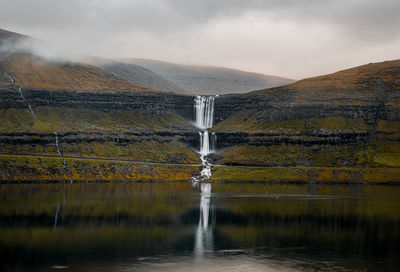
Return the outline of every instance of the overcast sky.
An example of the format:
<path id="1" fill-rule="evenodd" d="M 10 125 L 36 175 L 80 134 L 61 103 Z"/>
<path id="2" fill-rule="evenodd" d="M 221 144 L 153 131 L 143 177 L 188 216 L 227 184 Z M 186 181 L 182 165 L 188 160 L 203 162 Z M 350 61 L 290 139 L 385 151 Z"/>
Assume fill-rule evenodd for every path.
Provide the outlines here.
<path id="1" fill-rule="evenodd" d="M 400 58 L 400 0 L 0 0 L 0 28 L 26 34 L 51 43 L 64 51 L 109 57 L 124 57 L 147 58 L 190 64 L 222 66 L 298 79 L 331 72 L 366 63 Z"/>

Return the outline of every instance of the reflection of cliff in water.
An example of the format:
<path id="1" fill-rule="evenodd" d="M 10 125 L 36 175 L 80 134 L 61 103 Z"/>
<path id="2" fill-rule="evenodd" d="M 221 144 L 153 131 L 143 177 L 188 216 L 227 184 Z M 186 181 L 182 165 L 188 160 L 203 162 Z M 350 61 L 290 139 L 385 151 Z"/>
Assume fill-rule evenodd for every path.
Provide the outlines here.
<path id="1" fill-rule="evenodd" d="M 297 256 L 312 261 L 327 259 L 359 260 L 374 267 L 375 256 L 392 261 L 393 267 L 400 264 L 396 257 L 400 244 L 399 187 L 371 186 L 328 185 L 320 186 L 289 185 L 284 188 L 280 185 L 212 184 L 212 192 L 204 183 L 201 195 L 186 183 L 129 183 L 114 184 L 0 185 L 0 230 L 4 235 L 0 236 L 1 261 L 4 267 L 13 267 L 12 261 L 19 260 L 26 264 L 51 262 L 55 259 L 80 263 L 85 255 L 85 261 L 112 260 L 124 257 L 133 259 L 158 254 L 194 255 L 204 259 L 231 250 L 243 249 L 280 258 Z M 16 241 L 5 237 L 19 237 Z M 29 251 L 22 245 L 30 245 Z"/>

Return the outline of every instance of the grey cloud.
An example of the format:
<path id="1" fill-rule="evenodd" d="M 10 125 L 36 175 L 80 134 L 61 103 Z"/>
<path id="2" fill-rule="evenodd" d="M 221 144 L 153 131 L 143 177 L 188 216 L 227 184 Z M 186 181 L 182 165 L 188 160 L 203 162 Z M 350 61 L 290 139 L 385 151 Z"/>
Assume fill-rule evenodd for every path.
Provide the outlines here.
<path id="1" fill-rule="evenodd" d="M 115 43 L 132 42 L 132 50 L 137 58 L 144 53 L 148 55 L 152 47 L 154 57 L 184 62 L 182 55 L 187 56 L 191 52 L 183 52 L 201 43 L 202 48 L 195 48 L 197 53 L 204 55 L 211 51 L 224 53 L 224 47 L 232 44 L 220 44 L 216 47 L 211 48 L 212 41 L 203 40 L 214 36 L 209 33 L 212 26 L 222 22 L 229 22 L 236 20 L 243 25 L 250 24 L 246 20 L 256 14 L 263 20 L 276 24 L 285 23 L 293 27 L 279 36 L 270 28 L 263 29 L 261 35 L 271 35 L 282 42 L 274 41 L 275 47 L 267 47 L 271 50 L 291 50 L 290 46 L 307 47 L 310 41 L 300 39 L 294 44 L 285 45 L 286 35 L 293 35 L 293 31 L 302 31 L 304 39 L 311 37 L 316 42 L 320 41 L 318 35 L 326 36 L 333 35 L 335 44 L 323 44 L 330 53 L 335 54 L 339 43 L 341 47 L 349 46 L 349 52 L 357 48 L 364 49 L 373 47 L 386 48 L 400 39 L 400 1 L 395 0 L 240 0 L 56 0 L 0 0 L 0 27 L 30 35 L 83 52 L 103 53 L 108 56 L 119 55 L 128 52 L 129 45 L 123 50 Z M 245 42 L 235 46 L 242 54 L 242 58 L 246 58 L 246 51 L 252 50 Z M 253 29 L 237 30 L 237 40 L 246 39 Z M 314 29 L 316 25 L 329 33 L 308 32 L 307 28 Z M 158 46 L 152 45 L 146 46 L 142 44 L 146 41 L 162 44 Z M 251 52 L 248 57 L 254 57 L 258 52 Z M 306 57 L 309 52 L 302 57 L 298 51 L 299 60 Z M 290 61 L 282 58 L 282 64 Z M 225 56 L 225 60 L 236 56 Z M 181 44 L 175 39 L 182 39 Z M 260 51 L 261 56 L 266 54 Z M 259 41 L 266 43 L 265 39 Z"/>
<path id="2" fill-rule="evenodd" d="M 216 18 L 235 17 L 249 11 L 261 11 L 275 20 L 290 20 L 296 22 L 318 22 L 331 24 L 342 29 L 345 33 L 362 38 L 382 39 L 388 39 L 400 33 L 394 25 L 399 25 L 400 21 L 400 1 L 396 0 L 369 1 L 363 0 L 224 0 L 137 0 L 133 1 L 119 0 L 63 0 L 59 1 L 49 0 L 2 0 L 0 14 L 0 24 L 27 28 L 47 28 L 60 30 L 85 26 L 106 34 L 111 33 L 129 31 L 133 29 L 159 34 L 168 31 L 172 31 L 199 25 Z"/>

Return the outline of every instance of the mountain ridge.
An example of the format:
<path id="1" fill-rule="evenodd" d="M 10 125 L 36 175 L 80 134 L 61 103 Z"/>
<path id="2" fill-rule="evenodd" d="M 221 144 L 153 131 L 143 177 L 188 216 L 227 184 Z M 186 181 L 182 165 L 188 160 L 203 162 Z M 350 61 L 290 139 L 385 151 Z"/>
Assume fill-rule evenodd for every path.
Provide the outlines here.
<path id="1" fill-rule="evenodd" d="M 126 58 L 119 61 L 126 62 L 138 65 L 150 70 L 191 93 L 201 95 L 209 95 L 235 93 L 244 93 L 263 88 L 284 85 L 295 82 L 294 80 L 277 76 L 271 76 L 258 73 L 244 71 L 236 69 L 221 67 L 179 64 L 166 62 L 158 60 L 144 59 Z"/>

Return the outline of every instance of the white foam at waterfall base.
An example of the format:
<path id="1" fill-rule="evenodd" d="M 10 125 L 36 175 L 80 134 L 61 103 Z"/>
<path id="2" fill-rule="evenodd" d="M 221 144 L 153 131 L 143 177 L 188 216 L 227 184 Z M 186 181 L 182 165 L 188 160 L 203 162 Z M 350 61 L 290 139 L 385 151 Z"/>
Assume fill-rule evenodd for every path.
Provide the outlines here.
<path id="1" fill-rule="evenodd" d="M 211 164 L 206 160 L 204 156 L 200 156 L 200 158 L 202 162 L 203 167 L 200 174 L 202 177 L 206 177 L 208 179 L 210 178 L 212 174 L 211 171 Z"/>

